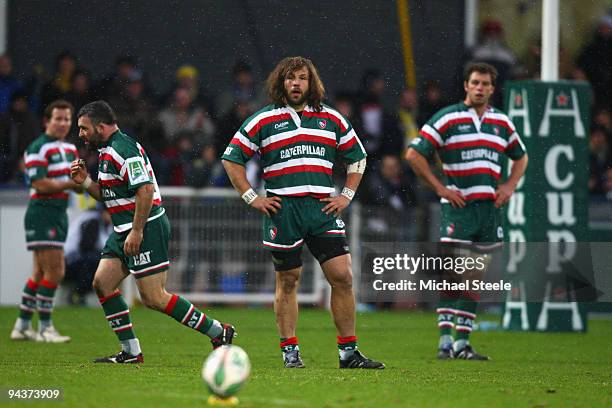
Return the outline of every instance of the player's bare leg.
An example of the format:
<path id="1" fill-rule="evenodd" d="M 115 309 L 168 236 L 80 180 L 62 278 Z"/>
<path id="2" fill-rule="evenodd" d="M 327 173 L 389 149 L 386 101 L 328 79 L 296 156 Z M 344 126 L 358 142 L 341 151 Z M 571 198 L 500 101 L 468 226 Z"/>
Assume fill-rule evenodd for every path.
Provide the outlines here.
<path id="1" fill-rule="evenodd" d="M 202 312 L 187 300 L 179 296 L 167 292 L 165 288 L 167 276 L 167 271 L 162 272 L 147 276 L 136 280 L 139 292 L 142 300 L 145 305 L 151 309 L 165 313 L 187 327 L 198 331 L 208 336 L 211 340 L 214 349 L 225 344 L 231 344 L 235 335 L 235 329 L 231 324 L 219 322 Z"/>
<path id="2" fill-rule="evenodd" d="M 297 291 L 302 267 L 276 273 L 276 283 L 274 309 L 279 334 L 281 338 L 290 338 L 296 336 L 296 328 L 298 317 Z"/>
<path id="3" fill-rule="evenodd" d="M 331 287 L 331 311 L 338 333 L 340 337 L 348 337 L 355 336 L 355 300 L 352 283 L 353 279 L 351 264 L 351 258 L 349 254 L 339 256 L 335 257 L 325 262 L 321 265 L 323 272 Z"/>
<path id="4" fill-rule="evenodd" d="M 352 276 L 351 258 L 349 254 L 345 254 L 330 259 L 321 264 L 323 272 L 331 286 L 331 311 L 338 333 L 338 346 L 339 352 L 340 368 L 357 368 L 380 369 L 386 368 L 383 363 L 371 360 L 362 355 L 358 349 L 357 340 L 355 333 L 355 298 L 352 284 L 353 274 Z"/>
<path id="5" fill-rule="evenodd" d="M 298 340 L 296 336 L 296 329 L 298 318 L 298 312 L 297 291 L 302 268 L 298 267 L 293 269 L 276 272 L 276 283 L 274 309 L 280 339 L 280 345 L 283 355 L 284 363 L 286 368 L 303 368 L 304 366 L 300 356 Z"/>

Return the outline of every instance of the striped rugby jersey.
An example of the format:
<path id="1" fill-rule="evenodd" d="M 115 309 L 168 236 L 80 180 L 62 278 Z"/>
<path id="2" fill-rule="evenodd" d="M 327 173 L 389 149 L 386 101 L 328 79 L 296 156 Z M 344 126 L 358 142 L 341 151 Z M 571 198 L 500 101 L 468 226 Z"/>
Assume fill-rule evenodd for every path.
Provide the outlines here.
<path id="1" fill-rule="evenodd" d="M 72 161 L 78 158 L 78 154 L 75 145 L 52 137 L 43 133 L 29 145 L 24 153 L 24 159 L 26 170 L 30 185 L 34 181 L 46 178 L 65 181 L 70 179 L 70 166 Z M 49 194 L 37 193 L 34 188 L 30 188 L 30 205 L 34 205 L 53 206 L 65 210 L 67 207 L 69 195 L 66 191 Z"/>
<path id="2" fill-rule="evenodd" d="M 464 198 L 469 201 L 478 200 L 494 200 L 496 190 L 501 173 L 503 154 L 513 160 L 519 159 L 527 152 L 511 120 L 501 111 L 492 107 L 488 107 L 480 119 L 475 110 L 462 102 L 443 109 L 436 113 L 420 130 L 419 135 L 410 146 L 426 157 L 431 157 L 437 150 L 443 165 L 443 170 L 447 178 L 447 188 L 460 191 Z M 442 199 L 443 204 L 449 201 Z"/>
<path id="3" fill-rule="evenodd" d="M 162 205 L 161 196 L 151 164 L 142 146 L 129 136 L 117 130 L 99 150 L 98 178 L 103 202 L 110 214 L 115 231 L 119 233 L 131 230 L 136 204 L 136 192 L 139 187 L 146 184 L 153 184 L 155 189 L 153 199 L 153 205 L 150 211 L 148 221 L 155 219 L 163 215 L 165 211 Z"/>
<path id="4" fill-rule="evenodd" d="M 283 196 L 312 196 L 317 198 L 328 197 L 334 190 L 332 178 L 332 168 L 336 155 L 348 165 L 366 157 L 366 152 L 350 123 L 335 110 L 325 105 L 320 113 L 308 106 L 303 110 L 301 118 L 291 106 L 275 105 L 271 104 L 266 106 L 246 120 L 231 140 L 222 157 L 223 159 L 244 165 L 256 152 L 260 153 L 266 189 L 268 193 Z"/>

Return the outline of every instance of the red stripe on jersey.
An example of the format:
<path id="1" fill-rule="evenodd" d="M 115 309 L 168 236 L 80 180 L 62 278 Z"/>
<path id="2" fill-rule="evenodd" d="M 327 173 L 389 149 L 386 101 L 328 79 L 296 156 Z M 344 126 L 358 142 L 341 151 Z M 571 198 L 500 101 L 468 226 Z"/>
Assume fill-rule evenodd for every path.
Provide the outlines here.
<path id="1" fill-rule="evenodd" d="M 230 144 L 233 144 L 237 146 L 246 154 L 250 157 L 251 156 L 255 153 L 255 151 L 241 142 L 238 138 L 233 138 L 230 142 Z"/>
<path id="2" fill-rule="evenodd" d="M 473 193 L 463 197 L 467 200 L 485 199 L 489 199 L 494 200 L 495 198 L 495 194 L 491 193 Z"/>
<path id="3" fill-rule="evenodd" d="M 98 180 L 99 185 L 103 187 L 107 187 L 120 185 L 125 183 L 125 180 L 113 179 L 109 180 Z"/>
<path id="4" fill-rule="evenodd" d="M 291 144 L 299 143 L 304 142 L 309 142 L 318 143 L 335 147 L 336 145 L 335 140 L 318 136 L 308 135 L 303 134 L 299 134 L 290 138 L 274 142 L 260 149 L 262 154 L 265 154 L 273 150 L 281 148 Z"/>
<path id="5" fill-rule="evenodd" d="M 423 130 L 420 130 L 419 133 L 422 136 L 426 139 L 432 144 L 433 144 L 436 149 L 439 149 L 440 145 L 439 144 L 434 137 L 429 134 Z"/>
<path id="6" fill-rule="evenodd" d="M 133 203 L 129 203 L 131 204 L 124 205 L 120 205 L 107 208 L 109 214 L 114 214 L 119 212 L 128 211 L 134 211 L 137 204 Z M 158 199 L 153 201 L 153 205 L 161 205 L 161 200 Z"/>
<path id="7" fill-rule="evenodd" d="M 45 154 L 45 158 L 48 160 L 50 156 L 60 153 L 60 149 L 58 148 L 52 148 L 48 150 L 47 151 Z"/>
<path id="8" fill-rule="evenodd" d="M 31 161 L 26 162 L 26 168 L 35 167 L 44 167 L 48 165 L 48 161 L 33 160 Z"/>
<path id="9" fill-rule="evenodd" d="M 317 112 L 303 111 L 302 116 L 322 118 L 332 120 L 340 129 L 342 133 L 346 132 L 347 128 L 342 123 L 341 119 L 332 114 L 328 112 Z"/>
<path id="10" fill-rule="evenodd" d="M 506 149 L 506 151 L 507 151 L 513 148 L 520 143 L 519 142 L 519 141 L 520 140 L 516 139 L 508 145 Z"/>
<path id="11" fill-rule="evenodd" d="M 291 118 L 290 114 L 288 113 L 282 113 L 284 114 L 276 115 L 272 116 L 261 119 L 248 133 L 248 136 L 251 137 L 255 134 L 264 126 L 273 122 L 274 122 L 282 120 L 290 120 Z"/>
<path id="12" fill-rule="evenodd" d="M 446 144 L 445 147 L 446 150 L 450 150 L 466 148 L 483 147 L 488 147 L 496 150 L 500 152 L 504 152 L 504 148 L 502 145 L 489 141 L 480 139 L 482 140 L 471 141 L 467 142 L 457 142 Z"/>
<path id="13" fill-rule="evenodd" d="M 299 165 L 276 170 L 268 171 L 263 174 L 263 179 L 267 179 L 278 176 L 296 173 L 305 172 L 324 173 L 330 175 L 332 174 L 332 169 L 323 166 L 311 165 Z"/>
<path id="14" fill-rule="evenodd" d="M 357 138 L 353 136 L 349 141 L 343 144 L 338 146 L 338 150 L 342 151 L 350 149 L 353 146 L 357 143 Z"/>
<path id="15" fill-rule="evenodd" d="M 165 308 L 164 313 L 171 315 L 172 312 L 179 298 L 180 297 L 174 294 L 173 294 L 170 300 Z"/>
<path id="16" fill-rule="evenodd" d="M 501 175 L 493 170 L 485 167 L 486 168 L 477 168 L 466 170 L 444 170 L 444 172 L 447 176 L 456 177 L 461 177 L 474 175 L 479 174 L 489 174 L 493 176 L 497 179 L 499 179 Z"/>
<path id="17" fill-rule="evenodd" d="M 326 198 L 330 197 L 330 194 L 326 193 L 325 193 L 304 192 L 301 193 L 283 194 L 281 195 L 283 196 L 298 197 L 302 197 L 309 196 L 315 198 Z"/>
<path id="18" fill-rule="evenodd" d="M 488 124 L 497 125 L 502 127 L 506 129 L 506 131 L 511 135 L 514 131 L 511 127 L 506 121 L 498 119 L 488 118 L 484 117 L 482 124 Z"/>
<path id="19" fill-rule="evenodd" d="M 99 157 L 99 162 L 106 161 L 113 163 L 117 172 L 121 171 L 122 166 L 119 162 L 115 160 L 113 156 L 107 153 L 101 153 Z"/>
<path id="20" fill-rule="evenodd" d="M 452 119 L 448 121 L 439 129 L 439 133 L 442 134 L 450 127 L 455 125 L 464 124 L 473 124 L 472 119 L 468 117 L 469 118 L 460 118 Z"/>
<path id="21" fill-rule="evenodd" d="M 69 197 L 70 196 L 66 193 L 61 192 L 63 193 L 45 194 L 40 194 L 36 193 L 31 195 L 30 198 L 35 199 L 39 199 L 43 200 L 48 199 L 66 199 L 66 201 Z"/>
<path id="22" fill-rule="evenodd" d="M 64 169 L 51 171 L 48 171 L 47 174 L 48 177 L 53 177 L 57 176 L 66 175 L 70 174 L 70 169 L 66 169 L 68 168 Z"/>

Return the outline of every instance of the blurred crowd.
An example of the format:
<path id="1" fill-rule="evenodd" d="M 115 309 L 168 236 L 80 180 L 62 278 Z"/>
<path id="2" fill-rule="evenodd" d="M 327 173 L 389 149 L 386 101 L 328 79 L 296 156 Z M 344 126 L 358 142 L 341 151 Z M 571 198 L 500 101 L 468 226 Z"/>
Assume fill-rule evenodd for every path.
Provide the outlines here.
<path id="1" fill-rule="evenodd" d="M 246 118 L 266 103 L 262 81 L 257 80 L 248 61 L 237 61 L 232 69 L 226 90 L 213 96 L 202 86 L 204 73 L 194 66 L 186 64 L 176 68 L 174 82 L 164 89 L 152 86 L 146 75 L 146 67 L 140 66 L 134 56 L 118 56 L 104 78 L 92 78 L 86 67 L 79 64 L 79 57 L 66 50 L 57 56 L 54 72 L 48 73 L 40 66 L 33 67 L 33 74 L 26 79 L 14 76 L 10 54 L 0 55 L 0 187 L 24 185 L 22 154 L 27 145 L 41 133 L 41 111 L 52 101 L 61 97 L 72 103 L 77 111 L 85 104 L 97 99 L 106 99 L 116 111 L 120 128 L 140 142 L 147 149 L 160 185 L 203 187 L 225 187 L 230 185 L 219 158 L 232 136 Z M 463 87 L 459 80 L 455 89 L 444 90 L 435 82 L 420 83 L 418 89 L 393 90 L 388 88 L 384 72 L 379 69 L 370 69 L 363 72 L 359 88 L 342 90 L 328 96 L 329 102 L 353 124 L 369 155 L 367 176 L 359 190 L 359 199 L 367 204 L 383 206 L 397 211 L 437 199 L 425 188 L 421 187 L 402 158 L 405 149 L 417 135 L 420 127 L 439 109 L 462 98 Z M 590 141 L 590 176 L 588 187 L 593 197 L 612 200 L 612 15 L 605 15 L 598 20 L 593 36 L 574 58 L 561 47 L 560 58 L 560 79 L 578 79 L 590 82 L 594 95 Z M 494 65 L 499 71 L 498 85 L 493 104 L 501 109 L 504 80 L 539 78 L 541 48 L 539 39 L 533 39 L 526 54 L 519 59 L 504 42 L 504 27 L 500 22 L 491 20 L 482 25 L 478 43 L 458 65 L 458 73 L 467 61 L 480 60 Z M 97 152 L 89 150 L 77 138 L 76 120 L 68 140 L 76 144 L 92 173 L 96 174 Z M 256 174 L 258 162 L 255 158 L 249 172 Z M 394 104 L 388 104 L 390 94 L 398 95 Z M 331 84 L 333 89 L 341 89 L 335 84 Z"/>

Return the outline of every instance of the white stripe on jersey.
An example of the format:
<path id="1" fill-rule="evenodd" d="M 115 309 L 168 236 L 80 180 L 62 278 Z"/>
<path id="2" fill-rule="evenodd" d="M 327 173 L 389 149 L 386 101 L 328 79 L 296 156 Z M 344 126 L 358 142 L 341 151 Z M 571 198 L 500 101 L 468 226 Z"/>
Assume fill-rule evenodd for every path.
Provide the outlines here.
<path id="1" fill-rule="evenodd" d="M 326 187 L 311 185 L 301 185 L 299 186 L 295 186 L 283 188 L 273 189 L 266 189 L 269 193 L 280 195 L 290 195 L 307 193 L 324 194 L 331 194 L 336 190 L 332 187 Z"/>
<path id="2" fill-rule="evenodd" d="M 305 165 L 309 165 L 322 166 L 330 169 L 333 167 L 333 163 L 329 161 L 322 159 L 304 157 L 304 158 L 291 159 L 285 162 L 279 163 L 268 166 L 263 169 L 264 174 L 271 171 L 292 167 Z"/>
<path id="3" fill-rule="evenodd" d="M 283 107 L 284 108 L 278 108 L 263 112 L 254 117 L 249 123 L 244 126 L 244 130 L 248 133 L 262 120 L 269 117 L 275 116 L 286 113 L 290 113 L 288 109 Z"/>
<path id="4" fill-rule="evenodd" d="M 443 162 L 443 170 L 454 171 L 470 170 L 480 168 L 487 168 L 493 170 L 495 173 L 500 174 L 501 170 L 500 166 L 491 162 L 487 160 L 474 160 L 476 161 L 464 162 L 465 163 L 445 164 Z"/>
<path id="5" fill-rule="evenodd" d="M 319 129 L 301 128 L 297 128 L 299 129 L 292 130 L 278 134 L 273 135 L 262 140 L 261 145 L 262 148 L 267 146 L 270 144 L 297 136 L 299 134 L 303 134 L 311 136 L 315 136 L 336 141 L 336 135 L 332 132 L 324 130 Z"/>
<path id="6" fill-rule="evenodd" d="M 452 136 L 446 140 L 446 144 L 448 145 L 456 143 L 473 142 L 483 140 L 496 144 L 500 146 L 500 148 L 505 149 L 508 143 L 506 140 L 500 137 L 485 133 L 470 133 L 468 134 L 464 134 Z"/>

